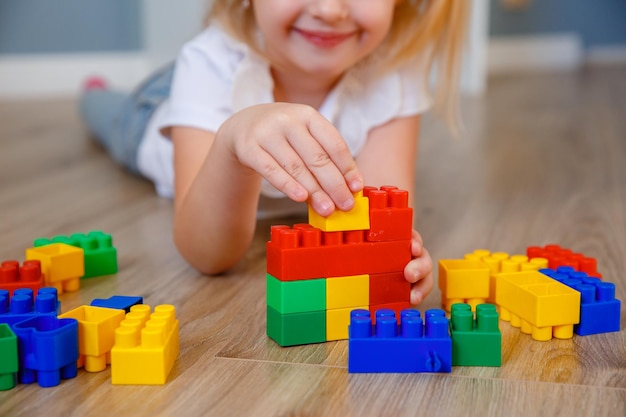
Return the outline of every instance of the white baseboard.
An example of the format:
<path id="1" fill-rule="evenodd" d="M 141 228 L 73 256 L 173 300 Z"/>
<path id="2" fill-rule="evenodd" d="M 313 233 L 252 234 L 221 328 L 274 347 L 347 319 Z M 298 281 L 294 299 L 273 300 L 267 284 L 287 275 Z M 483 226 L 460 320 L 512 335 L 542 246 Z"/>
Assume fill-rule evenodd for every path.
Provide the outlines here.
<path id="1" fill-rule="evenodd" d="M 559 33 L 534 36 L 494 37 L 490 39 L 488 50 L 488 74 L 493 74 L 528 71 L 559 70 L 572 70 L 578 68 L 584 61 L 584 55 L 582 41 L 579 35 L 575 33 Z"/>
<path id="2" fill-rule="evenodd" d="M 98 75 L 104 77 L 112 87 L 118 87 L 122 89 L 129 89 L 133 87 L 145 77 L 151 69 L 150 61 L 143 53 L 96 53 L 92 54 L 52 54 L 30 55 L 10 55 L 0 56 L 0 98 L 16 98 L 72 96 L 79 92 L 83 82 L 89 76 Z"/>

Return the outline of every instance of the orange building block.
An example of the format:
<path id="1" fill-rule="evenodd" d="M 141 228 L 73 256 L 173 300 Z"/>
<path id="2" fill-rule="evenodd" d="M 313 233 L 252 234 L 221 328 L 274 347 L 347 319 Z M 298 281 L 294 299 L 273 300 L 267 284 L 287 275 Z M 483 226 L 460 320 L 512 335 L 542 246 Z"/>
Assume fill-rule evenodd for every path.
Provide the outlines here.
<path id="1" fill-rule="evenodd" d="M 98 372 L 104 370 L 110 361 L 110 352 L 115 340 L 115 331 L 124 318 L 125 314 L 124 310 L 90 306 L 81 306 L 59 316 L 59 318 L 72 318 L 78 321 L 79 352 L 80 356 L 77 365 L 78 367 L 82 367 L 89 372 Z"/>
<path id="2" fill-rule="evenodd" d="M 40 260 L 42 272 L 45 277 L 46 285 L 56 288 L 60 295 L 64 290 L 70 292 L 77 291 L 80 287 L 80 279 L 84 274 L 84 254 L 83 250 L 63 243 L 55 243 L 48 245 L 26 249 L 26 260 Z"/>
<path id="3" fill-rule="evenodd" d="M 174 305 L 160 305 L 155 307 L 151 315 L 149 305 L 143 304 L 132 306 L 130 311 L 115 332 L 115 344 L 111 351 L 111 384 L 146 385 L 164 384 L 179 353 L 179 322 L 176 318 Z"/>

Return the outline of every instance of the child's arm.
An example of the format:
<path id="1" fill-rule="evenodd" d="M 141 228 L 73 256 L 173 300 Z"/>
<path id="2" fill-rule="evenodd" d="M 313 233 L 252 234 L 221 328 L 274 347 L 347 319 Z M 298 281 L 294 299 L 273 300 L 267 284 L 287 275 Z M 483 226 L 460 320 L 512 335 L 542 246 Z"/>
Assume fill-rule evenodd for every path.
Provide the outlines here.
<path id="1" fill-rule="evenodd" d="M 328 215 L 337 207 L 346 211 L 355 205 L 352 192 L 361 190 L 363 186 L 362 178 L 345 143 L 332 124 L 309 106 L 279 103 L 254 106 L 240 111 L 227 120 L 215 134 L 197 129 L 185 127 L 173 127 L 170 132 L 174 148 L 175 192 L 174 236 L 177 247 L 184 258 L 200 271 L 209 274 L 220 273 L 234 265 L 244 254 L 250 244 L 256 223 L 256 213 L 262 177 L 295 201 L 309 201 L 320 215 Z"/>
<path id="2" fill-rule="evenodd" d="M 357 158 L 357 163 L 363 175 L 365 184 L 379 185 L 395 185 L 402 189 L 408 190 L 413 194 L 420 121 L 419 116 L 395 119 L 371 131 L 366 144 L 364 148 Z M 412 254 L 414 258 L 405 268 L 405 278 L 412 283 L 411 298 L 411 304 L 419 304 L 430 292 L 434 285 L 432 273 L 432 260 L 428 252 L 423 246 L 422 238 L 414 229 L 412 241 Z"/>

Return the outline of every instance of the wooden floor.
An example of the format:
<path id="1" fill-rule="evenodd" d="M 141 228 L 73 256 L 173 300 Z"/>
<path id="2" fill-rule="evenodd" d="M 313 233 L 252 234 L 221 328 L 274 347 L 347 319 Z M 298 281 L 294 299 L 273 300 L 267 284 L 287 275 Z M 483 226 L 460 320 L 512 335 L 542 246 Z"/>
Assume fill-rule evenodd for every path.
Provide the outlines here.
<path id="1" fill-rule="evenodd" d="M 430 415 L 442 416 L 495 415 L 530 416 L 626 416 L 626 331 L 538 343 L 503 321 L 503 364 L 501 368 L 454 368 L 451 374 L 348 375 L 346 341 L 282 349 L 265 336 L 265 244 L 271 222 L 262 223 L 246 259 L 227 276 L 209 278 L 199 275 L 179 257 L 171 240 L 172 202 L 157 198 L 150 184 L 120 171 L 97 146 L 88 141 L 76 114 L 74 101 L 0 102 L 0 260 L 20 259 L 35 237 L 102 229 L 112 234 L 119 253 L 119 274 L 83 281 L 81 291 L 62 295 L 63 312 L 110 295 L 142 295 L 149 305 L 175 304 L 180 322 L 181 353 L 165 386 L 111 386 L 109 370 L 93 374 L 80 370 L 78 377 L 51 389 L 22 385 L 0 394 L 0 415 L 85 415 L 374 416 Z M 604 278 L 617 284 L 617 298 L 626 301 L 626 67 L 611 67 L 566 74 L 521 75 L 491 80 L 487 98 L 463 102 L 468 135 L 462 140 L 452 140 L 437 121 L 426 119 L 417 170 L 417 224 L 434 259 L 458 258 L 479 247 L 519 254 L 528 246 L 557 243 L 597 258 Z M 439 307 L 440 292 L 436 288 L 419 309 Z M 272 223 L 294 222 L 301 219 L 281 219 Z M 626 318 L 622 307 L 622 330 Z"/>

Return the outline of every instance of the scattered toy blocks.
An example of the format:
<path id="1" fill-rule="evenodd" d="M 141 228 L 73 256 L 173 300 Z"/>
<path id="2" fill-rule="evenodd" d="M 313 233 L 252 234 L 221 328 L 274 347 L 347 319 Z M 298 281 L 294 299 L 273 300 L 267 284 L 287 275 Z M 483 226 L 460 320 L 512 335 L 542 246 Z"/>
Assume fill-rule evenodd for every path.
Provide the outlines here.
<path id="1" fill-rule="evenodd" d="M 139 296 L 125 296 L 115 295 L 105 299 L 95 299 L 89 304 L 92 306 L 108 308 L 124 310 L 127 314 L 133 305 L 143 304 L 143 297 Z"/>
<path id="2" fill-rule="evenodd" d="M 564 339 L 571 338 L 573 334 L 573 325 L 580 322 L 580 293 L 555 280 L 537 271 L 519 271 L 521 272 L 502 273 L 498 275 L 496 302 L 500 307 L 501 319 L 506 320 L 510 317 L 511 326 L 521 327 L 522 332 L 532 335 L 533 340 L 549 340 L 553 337 Z"/>
<path id="3" fill-rule="evenodd" d="M 86 234 L 78 233 L 67 236 L 55 236 L 51 239 L 45 238 L 39 238 L 35 239 L 33 246 L 38 247 L 48 245 L 54 243 L 63 243 L 83 249 L 84 255 L 84 274 L 81 278 L 87 278 L 114 274 L 118 272 L 117 256 L 117 250 L 113 245 L 112 236 L 101 231 L 91 231 Z"/>
<path id="4" fill-rule="evenodd" d="M 110 353 L 115 341 L 115 330 L 125 318 L 125 314 L 124 310 L 90 306 L 81 306 L 59 316 L 59 318 L 72 318 L 78 320 L 78 348 L 80 354 L 77 365 L 79 368 L 84 366 L 84 369 L 89 372 L 99 372 L 105 369 L 110 360 Z"/>
<path id="5" fill-rule="evenodd" d="M 331 215 L 324 217 L 316 213 L 309 204 L 308 208 L 308 216 L 309 224 L 326 232 L 342 231 L 365 230 L 370 229 L 369 212 L 369 199 L 363 196 L 363 191 L 353 194 L 355 202 L 354 207 L 349 211 L 335 210 Z"/>
<path id="6" fill-rule="evenodd" d="M 26 260 L 40 260 L 42 271 L 45 277 L 46 285 L 57 288 L 59 294 L 65 291 L 77 291 L 80 287 L 80 277 L 84 275 L 84 254 L 82 249 L 62 243 L 53 243 L 48 245 L 26 249 Z"/>
<path id="7" fill-rule="evenodd" d="M 490 271 L 486 264 L 479 260 L 453 259 L 439 260 L 439 276 L 438 283 L 442 296 L 442 306 L 446 311 L 450 311 L 452 304 L 468 302 L 474 310 L 477 304 L 485 303 L 489 297 L 490 283 Z"/>
<path id="8" fill-rule="evenodd" d="M 502 365 L 502 335 L 498 326 L 499 317 L 494 304 L 479 304 L 476 308 L 476 316 L 475 320 L 469 304 L 453 304 L 451 310 L 450 327 L 452 342 L 452 366 L 485 366 L 498 367 Z"/>
<path id="9" fill-rule="evenodd" d="M 179 353 L 179 324 L 175 314 L 175 307 L 171 305 L 160 305 L 155 307 L 151 315 L 149 305 L 142 304 L 133 306 L 115 332 L 115 344 L 111 350 L 111 378 L 112 384 L 148 385 L 163 384 L 167 381 L 168 376 Z"/>
<path id="10" fill-rule="evenodd" d="M 20 266 L 19 262 L 14 260 L 8 260 L 0 263 L 0 289 L 8 290 L 10 295 L 12 295 L 14 290 L 21 288 L 28 288 L 36 292 L 38 290 L 45 285 L 44 278 L 41 271 L 41 263 L 37 260 L 32 260 L 26 261 Z"/>
<path id="11" fill-rule="evenodd" d="M 561 266 L 570 266 L 577 271 L 585 272 L 590 276 L 601 278 L 602 276 L 597 270 L 597 262 L 595 258 L 585 256 L 584 254 L 574 252 L 570 249 L 564 248 L 556 244 L 548 244 L 543 247 L 535 246 L 529 246 L 527 249 L 527 254 L 530 259 L 538 257 L 544 258 L 548 260 L 548 264 L 544 268 L 556 269 Z"/>
<path id="12" fill-rule="evenodd" d="M 18 368 L 18 349 L 17 338 L 9 325 L 5 323 L 0 323 L 0 391 L 5 390 L 10 390 L 16 385 Z"/>
<path id="13" fill-rule="evenodd" d="M 581 336 L 620 331 L 620 321 L 621 301 L 615 298 L 615 284 L 603 281 L 596 277 L 589 277 L 586 272 L 576 270 L 570 266 L 561 266 L 556 271 L 551 269 L 543 269 L 539 271 L 577 291 L 581 294 L 580 315 L 580 323 L 574 325 L 574 332 Z"/>
<path id="14" fill-rule="evenodd" d="M 399 326 L 394 312 L 390 310 L 380 310 L 376 312 L 376 325 L 372 324 L 370 312 L 366 310 L 356 310 L 352 312 L 349 330 L 348 363 L 348 373 L 374 373 L 451 372 L 452 360 L 452 341 L 449 334 L 448 321 L 443 310 L 430 310 L 426 312 L 424 321 L 418 310 L 407 309 L 402 312 Z"/>
<path id="15" fill-rule="evenodd" d="M 18 339 L 19 353 L 19 382 L 28 384 L 36 381 L 42 387 L 50 387 L 58 385 L 61 379 L 73 378 L 77 375 L 78 345 L 78 322 L 73 319 L 61 319 L 48 315 L 38 315 L 15 324 L 13 329 Z"/>

